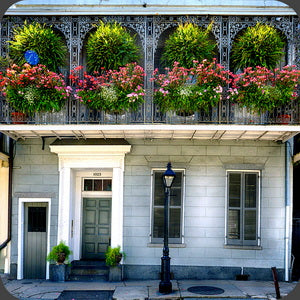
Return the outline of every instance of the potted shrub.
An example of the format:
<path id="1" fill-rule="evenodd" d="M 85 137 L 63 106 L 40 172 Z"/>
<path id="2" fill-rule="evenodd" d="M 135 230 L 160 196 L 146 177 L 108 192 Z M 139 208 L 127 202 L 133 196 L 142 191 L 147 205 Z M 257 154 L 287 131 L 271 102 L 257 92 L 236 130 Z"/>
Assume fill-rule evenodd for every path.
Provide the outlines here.
<path id="1" fill-rule="evenodd" d="M 204 59 L 212 60 L 215 54 L 216 42 L 211 39 L 209 35 L 212 27 L 212 22 L 205 30 L 195 24 L 191 23 L 186 23 L 184 24 L 180 24 L 176 29 L 169 37 L 166 41 L 164 49 L 162 56 L 162 62 L 168 67 L 173 66 L 174 62 L 178 62 L 182 67 L 189 68 L 193 67 L 193 61 L 196 60 L 201 61 Z"/>
<path id="2" fill-rule="evenodd" d="M 88 38 L 86 47 L 87 55 L 87 63 L 88 71 L 91 72 L 96 71 L 101 72 L 102 70 L 117 69 L 121 66 L 124 66 L 129 63 L 134 62 L 138 59 L 138 48 L 135 41 L 135 36 L 131 36 L 129 32 L 117 22 L 113 22 L 105 23 L 101 20 L 96 31 L 90 34 Z"/>
<path id="3" fill-rule="evenodd" d="M 31 50 L 35 51 L 38 55 L 40 64 L 45 65 L 50 70 L 58 73 L 59 67 L 64 66 L 66 62 L 67 48 L 63 39 L 59 35 L 55 33 L 53 29 L 45 24 L 41 24 L 36 22 L 30 23 L 25 21 L 23 26 L 15 27 L 13 33 L 13 40 L 9 42 L 9 55 L 15 64 L 19 65 L 23 65 L 26 61 L 24 55 L 25 51 Z"/>
<path id="4" fill-rule="evenodd" d="M 107 113 L 120 114 L 124 113 L 130 110 L 135 111 L 144 101 L 144 90 L 143 86 L 145 74 L 143 68 L 135 63 L 130 63 L 123 67 L 120 67 L 119 70 L 109 70 L 100 74 L 94 71 L 94 75 L 90 75 L 85 72 L 83 74 L 83 79 L 80 79 L 80 71 L 83 67 L 78 67 L 71 73 L 70 78 L 73 85 L 76 86 L 76 92 L 75 97 L 92 109 L 101 110 L 107 112 Z"/>
<path id="5" fill-rule="evenodd" d="M 46 66 L 43 65 L 31 66 L 27 63 L 22 66 L 15 65 L 15 64 L 8 68 L 5 74 L 0 74 L 0 90 L 12 108 L 19 112 L 30 115 L 34 114 L 36 112 L 50 112 L 59 111 L 62 107 L 70 94 L 71 88 L 66 85 L 62 75 L 49 71 Z"/>
<path id="6" fill-rule="evenodd" d="M 249 27 L 237 37 L 232 46 L 231 53 L 231 59 L 232 65 L 235 70 L 241 69 L 242 70 L 247 67 L 255 68 L 257 66 L 265 67 L 269 69 L 275 68 L 284 54 L 283 49 L 285 45 L 285 41 L 283 36 L 278 30 L 271 26 L 266 24 L 258 23 L 255 26 Z"/>
<path id="7" fill-rule="evenodd" d="M 122 279 L 122 270 L 120 264 L 120 263 L 123 257 L 125 259 L 126 256 L 124 252 L 120 250 L 120 246 L 113 248 L 109 246 L 105 254 L 105 258 L 106 264 L 109 268 L 109 281 L 121 281 Z"/>
<path id="8" fill-rule="evenodd" d="M 250 67 L 244 69 L 244 72 L 235 76 L 233 87 L 229 91 L 229 99 L 238 103 L 242 106 L 246 107 L 248 111 L 260 114 L 264 113 L 268 111 L 270 112 L 277 108 L 288 104 L 292 101 L 296 100 L 298 96 L 297 89 L 300 77 L 300 70 L 295 69 L 296 66 L 285 66 L 282 70 L 276 69 L 272 71 L 264 67 L 258 67 L 254 68 Z"/>
<path id="9" fill-rule="evenodd" d="M 182 115 L 190 115 L 197 111 L 203 110 L 207 111 L 218 104 L 222 97 L 223 87 L 231 82 L 231 74 L 229 71 L 225 71 L 224 68 L 213 59 L 212 63 L 204 59 L 200 64 L 198 61 L 194 61 L 194 66 L 191 68 L 180 67 L 178 62 L 175 62 L 171 70 L 167 69 L 166 74 L 159 74 L 157 68 L 154 72 L 154 76 L 152 79 L 155 83 L 156 88 L 154 92 L 154 100 L 159 106 L 162 112 L 172 111 Z"/>
<path id="10" fill-rule="evenodd" d="M 54 246 L 49 254 L 48 253 L 47 259 L 50 263 L 51 262 L 56 264 L 50 264 L 50 280 L 55 281 L 65 281 L 66 279 L 66 272 L 67 274 L 66 266 L 65 262 L 68 261 L 69 257 L 72 252 L 68 246 L 62 241 L 58 244 L 59 245 Z"/>

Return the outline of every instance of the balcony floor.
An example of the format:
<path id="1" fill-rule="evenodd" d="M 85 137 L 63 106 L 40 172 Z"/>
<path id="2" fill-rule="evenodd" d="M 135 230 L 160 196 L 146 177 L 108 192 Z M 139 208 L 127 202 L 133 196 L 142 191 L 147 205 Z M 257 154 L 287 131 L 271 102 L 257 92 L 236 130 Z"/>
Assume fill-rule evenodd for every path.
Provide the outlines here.
<path id="1" fill-rule="evenodd" d="M 20 124 L 18 125 L 0 125 L 0 132 L 5 134 L 16 140 L 20 139 L 54 137 L 59 139 L 68 138 L 82 139 L 93 138 L 100 138 L 109 139 L 113 138 L 136 139 L 165 139 L 216 140 L 246 140 L 284 142 L 291 138 L 300 132 L 300 125 L 176 125 L 154 124 L 118 125 L 98 125 L 100 124 L 80 125 L 76 124 L 72 125 L 36 125 Z"/>

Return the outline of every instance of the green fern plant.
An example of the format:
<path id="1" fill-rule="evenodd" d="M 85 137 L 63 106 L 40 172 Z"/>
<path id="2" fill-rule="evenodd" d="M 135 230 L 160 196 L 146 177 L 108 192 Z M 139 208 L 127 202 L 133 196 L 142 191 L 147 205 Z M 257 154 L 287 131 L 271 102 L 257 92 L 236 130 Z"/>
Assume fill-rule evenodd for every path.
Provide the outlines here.
<path id="1" fill-rule="evenodd" d="M 47 257 L 47 261 L 54 261 L 58 263 L 62 263 L 66 260 L 68 260 L 70 254 L 72 254 L 72 252 L 68 246 L 62 241 L 58 244 L 59 245 L 54 246 L 51 251 L 48 255 Z"/>
<path id="2" fill-rule="evenodd" d="M 125 260 L 126 255 L 124 252 L 120 251 L 120 246 L 113 248 L 109 246 L 105 254 L 105 259 L 107 267 L 108 266 L 116 266 L 121 260 L 123 257 Z"/>
<path id="3" fill-rule="evenodd" d="M 9 55 L 13 62 L 18 65 L 22 65 L 26 62 L 24 56 L 25 51 L 30 50 L 35 51 L 38 55 L 40 60 L 39 63 L 45 65 L 52 71 L 57 72 L 61 66 L 64 66 L 66 62 L 67 48 L 63 40 L 59 35 L 55 33 L 51 27 L 49 27 L 45 24 L 41 24 L 36 22 L 30 23 L 25 21 L 23 26 L 16 27 L 13 32 L 14 36 L 13 40 L 9 42 Z"/>
<path id="4" fill-rule="evenodd" d="M 283 49 L 285 45 L 285 41 L 283 35 L 275 28 L 267 24 L 257 23 L 254 27 L 249 27 L 237 38 L 233 44 L 231 52 L 231 57 L 232 65 L 235 70 L 242 69 L 249 67 L 255 68 L 257 66 L 265 67 L 271 69 L 275 68 L 284 54 Z"/>
<path id="5" fill-rule="evenodd" d="M 174 62 L 179 62 L 180 66 L 187 68 L 192 68 L 194 60 L 201 61 L 204 59 L 210 60 L 214 57 L 216 44 L 210 37 L 209 35 L 212 28 L 212 22 L 205 30 L 194 24 L 190 23 L 186 23 L 184 24 L 180 24 L 177 28 L 169 37 L 166 41 L 164 51 L 162 57 L 162 61 L 165 66 L 169 67 L 173 66 Z"/>
<path id="6" fill-rule="evenodd" d="M 118 23 L 116 22 L 105 23 L 101 20 L 96 31 L 89 36 L 86 47 L 87 55 L 87 63 L 88 71 L 91 72 L 96 71 L 101 72 L 101 69 L 109 70 L 110 69 L 116 69 L 129 63 L 134 62 L 138 59 L 138 48 L 135 40 L 135 36 L 131 36 L 129 32 Z"/>

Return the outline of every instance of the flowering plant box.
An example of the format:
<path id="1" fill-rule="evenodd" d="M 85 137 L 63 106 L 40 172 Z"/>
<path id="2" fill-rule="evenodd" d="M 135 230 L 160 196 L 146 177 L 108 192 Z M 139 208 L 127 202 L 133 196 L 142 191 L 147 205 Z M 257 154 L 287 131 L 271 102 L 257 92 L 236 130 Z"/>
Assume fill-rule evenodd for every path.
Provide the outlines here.
<path id="1" fill-rule="evenodd" d="M 200 110 L 203 109 L 207 111 L 218 104 L 222 97 L 223 87 L 231 82 L 231 72 L 224 70 L 224 67 L 217 63 L 215 59 L 211 62 L 204 60 L 200 63 L 198 61 L 194 61 L 194 66 L 190 68 L 179 67 L 179 63 L 175 62 L 171 70 L 166 68 L 166 74 L 160 74 L 157 69 L 154 72 L 154 76 L 151 80 L 155 82 L 154 100 L 159 106 L 162 112 L 170 111 L 174 111 L 178 114 L 188 115 Z"/>
<path id="2" fill-rule="evenodd" d="M 47 112 L 58 111 L 62 108 L 72 89 L 66 85 L 62 75 L 48 70 L 46 66 L 42 65 L 32 66 L 26 63 L 22 67 L 15 64 L 8 68 L 4 74 L 0 73 L 0 90 L 8 102 L 16 111 L 31 115 L 36 112 Z"/>
<path id="3" fill-rule="evenodd" d="M 300 70 L 295 69 L 296 66 L 287 66 L 282 69 L 275 69 L 272 71 L 264 67 L 257 66 L 256 68 L 249 67 L 244 69 L 243 73 L 235 75 L 232 88 L 230 89 L 228 98 L 232 101 L 237 102 L 242 106 L 247 107 L 249 111 L 261 113 L 268 111 L 272 111 L 276 108 L 286 105 L 296 100 L 298 96 L 297 89 L 300 77 Z"/>
<path id="4" fill-rule="evenodd" d="M 130 63 L 124 67 L 120 67 L 119 70 L 103 70 L 103 73 L 95 72 L 91 75 L 86 72 L 83 72 L 83 77 L 80 76 L 80 71 L 84 68 L 81 66 L 77 67 L 71 74 L 70 77 L 72 85 L 76 87 L 75 97 L 81 102 L 82 102 L 92 109 L 100 110 L 111 113 L 120 114 L 130 110 L 137 110 L 140 105 L 144 102 L 144 90 L 143 86 L 145 74 L 143 68 L 135 63 Z"/>

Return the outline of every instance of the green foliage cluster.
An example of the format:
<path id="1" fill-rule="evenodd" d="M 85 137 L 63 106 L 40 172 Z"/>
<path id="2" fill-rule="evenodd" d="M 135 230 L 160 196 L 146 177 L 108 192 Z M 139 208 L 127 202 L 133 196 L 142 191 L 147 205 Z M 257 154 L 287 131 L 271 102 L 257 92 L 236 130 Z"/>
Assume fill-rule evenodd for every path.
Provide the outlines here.
<path id="1" fill-rule="evenodd" d="M 120 246 L 113 248 L 109 246 L 105 254 L 106 264 L 108 266 L 116 266 L 120 261 L 123 256 L 124 260 L 126 256 L 125 253 L 120 251 Z"/>
<path id="2" fill-rule="evenodd" d="M 8 87 L 6 90 L 6 96 L 9 102 L 14 108 L 16 111 L 25 113 L 32 114 L 36 112 L 44 112 L 49 111 L 51 112 L 60 110 L 65 102 L 64 97 L 54 89 L 44 89 L 42 88 L 38 89 L 32 86 L 27 86 L 19 89 L 16 89 L 12 87 Z"/>
<path id="3" fill-rule="evenodd" d="M 282 70 L 278 69 L 270 70 L 264 67 L 257 66 L 256 68 L 249 67 L 244 69 L 244 72 L 236 75 L 233 84 L 234 87 L 229 89 L 229 98 L 233 101 L 237 102 L 243 106 L 247 107 L 251 111 L 259 113 L 263 113 L 267 111 L 272 111 L 276 108 L 288 104 L 297 99 L 298 95 L 297 89 L 298 87 L 300 76 L 300 70 L 295 69 L 295 65 L 291 66 L 285 66 Z"/>
<path id="4" fill-rule="evenodd" d="M 43 65 L 31 66 L 27 63 L 22 66 L 20 66 L 13 64 L 10 69 L 9 67 L 4 74 L 0 74 L 0 90 L 10 104 L 16 111 L 28 114 L 32 114 L 36 112 L 55 111 L 59 111 L 62 107 L 70 94 L 71 88 L 66 86 L 62 76 L 54 72 L 50 71 Z"/>
<path id="5" fill-rule="evenodd" d="M 273 111 L 275 108 L 280 106 L 282 98 L 282 94 L 280 88 L 276 86 L 262 86 L 260 87 L 256 85 L 250 85 L 239 92 L 239 99 L 238 99 L 241 104 L 249 109 L 249 111 L 261 113 L 268 111 Z"/>
<path id="6" fill-rule="evenodd" d="M 208 112 L 210 108 L 217 105 L 221 98 L 221 94 L 218 94 L 215 87 L 205 84 L 201 85 L 193 84 L 186 84 L 188 85 L 179 86 L 171 91 L 167 98 L 163 93 L 157 92 L 155 94 L 155 102 L 159 105 L 161 112 L 174 111 L 180 115 L 190 115 L 197 111 L 202 109 Z"/>
<path id="7" fill-rule="evenodd" d="M 59 254 L 64 252 L 66 260 L 68 260 L 69 256 L 72 252 L 68 246 L 62 241 L 58 244 L 59 245 L 54 246 L 51 251 L 48 255 L 47 257 L 47 261 L 52 261 L 57 262 L 59 258 Z"/>
<path id="8" fill-rule="evenodd" d="M 11 59 L 8 57 L 6 57 L 0 56 L 0 70 L 1 70 L 5 71 L 12 63 Z"/>
<path id="9" fill-rule="evenodd" d="M 86 47 L 87 53 L 87 63 L 88 71 L 91 72 L 96 71 L 101 72 L 101 70 L 118 69 L 119 67 L 135 61 L 138 59 L 138 48 L 136 44 L 135 37 L 130 35 L 130 33 L 117 22 L 107 23 L 100 21 L 96 31 L 89 36 Z"/>
<path id="10" fill-rule="evenodd" d="M 194 61 L 195 64 L 193 68 L 188 68 L 180 67 L 178 62 L 175 62 L 173 68 L 170 70 L 166 67 L 167 74 L 159 74 L 157 68 L 154 72 L 154 77 L 150 80 L 154 81 L 156 88 L 154 92 L 154 100 L 159 106 L 162 112 L 173 111 L 179 114 L 187 115 L 202 110 L 209 111 L 210 108 L 216 106 L 222 98 L 223 87 L 231 82 L 232 73 L 228 71 L 225 71 L 223 66 L 217 63 L 215 57 L 212 62 L 204 60 L 200 63 Z"/>
<path id="11" fill-rule="evenodd" d="M 61 66 L 65 65 L 67 52 L 67 48 L 63 40 L 59 35 L 55 33 L 51 27 L 49 27 L 45 24 L 41 24 L 36 22 L 30 23 L 25 21 L 23 26 L 16 27 L 13 32 L 14 36 L 13 40 L 9 42 L 9 55 L 13 62 L 18 65 L 22 65 L 26 62 L 24 57 L 24 53 L 28 50 L 34 50 L 38 55 L 40 60 L 39 63 L 47 66 L 48 69 L 52 71 L 57 72 Z"/>
<path id="12" fill-rule="evenodd" d="M 124 66 L 119 68 L 119 70 L 109 70 L 100 75 L 96 72 L 95 75 L 90 75 L 84 72 L 82 81 L 80 74 L 81 66 L 71 71 L 70 79 L 72 80 L 73 85 L 77 85 L 75 97 L 81 102 L 85 103 L 90 108 L 104 111 L 109 113 L 120 114 L 130 110 L 136 111 L 144 101 L 144 90 L 143 85 L 145 73 L 143 68 L 135 63 L 129 63 Z"/>
<path id="13" fill-rule="evenodd" d="M 189 22 L 184 24 L 180 24 L 177 28 L 169 37 L 166 41 L 164 51 L 162 56 L 162 60 L 164 64 L 168 67 L 173 66 L 174 62 L 178 62 L 183 67 L 188 68 L 192 68 L 194 60 L 201 61 L 205 59 L 211 60 L 214 56 L 214 52 L 216 44 L 209 36 L 212 26 L 212 22 L 205 31 L 198 26 Z"/>
<path id="14" fill-rule="evenodd" d="M 265 67 L 271 69 L 275 68 L 279 62 L 284 52 L 282 51 L 285 45 L 284 39 L 282 35 L 278 30 L 271 26 L 266 24 L 258 23 L 255 26 L 249 27 L 237 38 L 233 44 L 231 52 L 231 59 L 234 70 L 243 69 L 247 67 L 251 67 L 255 68 L 257 66 Z"/>

